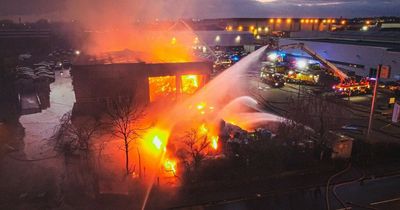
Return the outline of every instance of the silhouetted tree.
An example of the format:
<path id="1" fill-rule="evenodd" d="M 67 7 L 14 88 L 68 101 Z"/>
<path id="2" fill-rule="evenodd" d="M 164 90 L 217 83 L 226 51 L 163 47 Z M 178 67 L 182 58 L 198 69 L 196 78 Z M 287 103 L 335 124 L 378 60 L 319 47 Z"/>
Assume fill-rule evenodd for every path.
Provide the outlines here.
<path id="1" fill-rule="evenodd" d="M 195 171 L 200 167 L 201 163 L 208 154 L 208 150 L 210 142 L 206 135 L 199 135 L 196 129 L 191 129 L 190 131 L 186 132 L 185 136 L 183 136 L 182 140 L 184 147 L 179 153 L 180 158 L 182 159 L 186 166 L 187 170 L 191 170 L 192 169 Z"/>
<path id="2" fill-rule="evenodd" d="M 69 113 L 64 114 L 60 121 L 60 125 L 58 126 L 56 131 L 52 138 L 56 140 L 56 148 L 61 151 L 65 154 L 71 154 L 79 151 L 84 152 L 86 156 L 88 156 L 92 148 L 93 138 L 96 133 L 102 129 L 103 125 L 99 119 L 90 117 L 84 117 L 77 119 L 73 121 L 71 112 L 67 112 Z"/>
<path id="3" fill-rule="evenodd" d="M 129 152 L 131 149 L 132 143 L 141 137 L 141 133 L 150 128 L 144 124 L 143 120 L 145 116 L 144 107 L 137 102 L 134 97 L 119 97 L 111 100 L 107 105 L 107 111 L 108 121 L 112 134 L 123 141 L 123 150 L 125 153 L 125 167 L 127 176 L 128 175 L 135 171 L 131 169 L 129 162 Z M 138 151 L 139 159 L 139 177 L 141 174 L 141 163 L 139 149 Z"/>

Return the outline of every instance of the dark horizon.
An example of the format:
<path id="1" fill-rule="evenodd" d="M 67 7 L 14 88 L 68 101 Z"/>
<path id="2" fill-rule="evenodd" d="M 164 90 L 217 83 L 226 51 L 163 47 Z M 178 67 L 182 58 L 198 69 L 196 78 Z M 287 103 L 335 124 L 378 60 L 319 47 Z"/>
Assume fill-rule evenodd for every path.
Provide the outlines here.
<path id="1" fill-rule="evenodd" d="M 177 19 L 182 18 L 187 19 L 196 18 L 200 19 L 239 18 L 273 18 L 271 17 L 288 18 L 326 18 L 341 17 L 345 18 L 364 17 L 395 16 L 400 16 L 400 2 L 395 0 L 376 1 L 368 0 L 338 0 L 334 1 L 320 0 L 291 0 L 287 1 L 265 0 L 207 0 L 203 1 L 189 0 L 184 2 L 175 0 L 160 1 L 160 0 L 145 1 L 141 0 L 118 0 L 111 3 L 103 0 L 99 1 L 87 1 L 83 2 L 74 0 L 70 1 L 62 0 L 47 1 L 43 0 L 32 1 L 24 0 L 1 0 L 0 19 L 10 19 L 17 20 L 20 18 L 25 21 L 34 21 L 40 19 L 47 19 L 54 21 L 86 20 L 87 15 L 95 17 L 99 14 L 104 14 L 116 16 L 116 20 L 153 19 Z"/>

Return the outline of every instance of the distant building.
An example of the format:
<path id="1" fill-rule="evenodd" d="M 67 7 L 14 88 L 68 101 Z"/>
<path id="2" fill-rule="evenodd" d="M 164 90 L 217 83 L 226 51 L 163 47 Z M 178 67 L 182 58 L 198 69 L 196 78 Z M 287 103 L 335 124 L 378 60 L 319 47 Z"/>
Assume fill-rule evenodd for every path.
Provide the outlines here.
<path id="1" fill-rule="evenodd" d="M 30 52 L 30 53 L 45 52 L 49 51 L 51 49 L 53 41 L 53 33 L 49 30 L 25 29 L 9 29 L 1 30 L 0 28 L 0 56 L 10 56 L 17 55 L 21 53 Z"/>
<path id="2" fill-rule="evenodd" d="M 349 39 L 319 38 L 296 38 L 292 39 L 280 39 L 280 45 L 303 42 L 307 46 L 317 52 L 317 53 L 333 63 L 341 69 L 351 74 L 367 77 L 374 77 L 377 69 L 378 65 L 382 64 L 390 67 L 391 71 L 390 76 L 388 80 L 400 80 L 400 43 L 396 42 L 384 41 L 359 40 Z M 298 57 L 304 56 L 307 57 L 309 56 L 305 53 L 295 50 L 288 53 Z"/>
<path id="3" fill-rule="evenodd" d="M 206 44 L 211 47 L 219 46 L 222 47 L 233 47 L 247 45 L 252 45 L 256 44 L 256 39 L 252 33 L 246 32 L 238 32 L 218 31 L 195 31 L 195 34 Z"/>

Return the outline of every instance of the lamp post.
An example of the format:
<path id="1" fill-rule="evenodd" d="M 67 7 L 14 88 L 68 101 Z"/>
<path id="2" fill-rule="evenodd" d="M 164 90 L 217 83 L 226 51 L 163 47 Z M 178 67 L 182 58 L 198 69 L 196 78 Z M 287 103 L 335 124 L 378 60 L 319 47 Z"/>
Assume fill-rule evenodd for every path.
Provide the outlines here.
<path id="1" fill-rule="evenodd" d="M 382 65 L 379 65 L 376 72 L 376 78 L 373 93 L 371 107 L 371 111 L 370 111 L 368 127 L 367 134 L 367 141 L 369 141 L 372 127 L 373 122 L 373 118 L 375 107 L 376 99 L 377 89 L 379 81 L 379 77 L 381 70 Z"/>

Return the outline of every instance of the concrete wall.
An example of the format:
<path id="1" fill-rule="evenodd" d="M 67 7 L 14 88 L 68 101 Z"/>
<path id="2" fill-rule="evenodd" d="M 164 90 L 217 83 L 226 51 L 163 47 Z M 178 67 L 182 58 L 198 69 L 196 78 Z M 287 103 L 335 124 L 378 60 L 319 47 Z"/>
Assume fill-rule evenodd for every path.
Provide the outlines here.
<path id="1" fill-rule="evenodd" d="M 328 60 L 348 63 L 362 65 L 365 67 L 361 68 L 354 68 L 350 66 L 342 65 L 337 65 L 339 68 L 350 71 L 355 71 L 356 74 L 362 76 L 369 76 L 370 70 L 372 68 L 377 68 L 378 64 L 389 65 L 391 68 L 391 76 L 389 80 L 400 80 L 400 52 L 391 51 L 387 51 L 386 48 L 380 47 L 376 47 L 356 45 L 342 44 L 324 42 L 308 41 L 301 41 L 290 39 L 280 39 L 280 45 L 302 42 L 307 46 L 315 51 L 322 56 Z M 291 52 L 299 53 L 303 55 L 307 55 L 306 53 L 296 50 Z"/>

